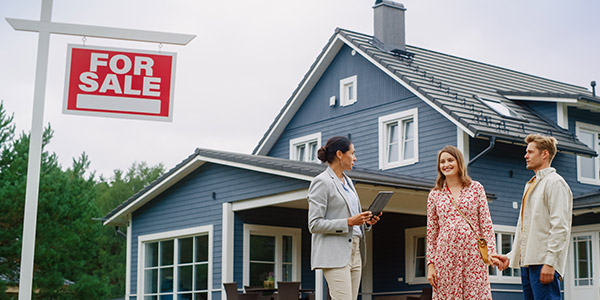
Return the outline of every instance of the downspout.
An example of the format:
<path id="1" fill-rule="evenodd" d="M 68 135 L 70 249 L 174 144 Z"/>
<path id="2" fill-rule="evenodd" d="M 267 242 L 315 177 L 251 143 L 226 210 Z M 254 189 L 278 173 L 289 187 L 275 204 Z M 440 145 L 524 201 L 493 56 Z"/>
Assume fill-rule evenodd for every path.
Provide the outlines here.
<path id="1" fill-rule="evenodd" d="M 491 151 L 495 147 L 496 137 L 491 137 L 489 146 L 472 159 L 468 162 L 467 167 L 467 169 L 468 173 L 472 173 L 470 172 L 471 168 L 471 164 L 473 163 L 484 155 Z"/>

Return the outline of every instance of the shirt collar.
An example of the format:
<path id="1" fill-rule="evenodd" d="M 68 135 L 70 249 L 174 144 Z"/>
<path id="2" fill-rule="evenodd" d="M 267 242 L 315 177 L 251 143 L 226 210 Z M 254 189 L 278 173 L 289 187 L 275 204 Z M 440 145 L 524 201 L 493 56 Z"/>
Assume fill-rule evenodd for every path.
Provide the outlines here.
<path id="1" fill-rule="evenodd" d="M 537 171 L 535 177 L 536 175 L 537 179 L 541 179 L 551 173 L 556 172 L 555 168 L 551 167 L 550 167 Z"/>

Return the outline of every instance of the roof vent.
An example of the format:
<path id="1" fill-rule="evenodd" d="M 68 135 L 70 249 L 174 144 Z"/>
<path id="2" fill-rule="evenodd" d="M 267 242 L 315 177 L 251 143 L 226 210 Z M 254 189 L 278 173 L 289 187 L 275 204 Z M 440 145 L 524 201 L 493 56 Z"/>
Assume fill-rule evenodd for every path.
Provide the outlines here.
<path id="1" fill-rule="evenodd" d="M 405 36 L 405 10 L 404 5 L 390 0 L 377 0 L 373 6 L 374 12 L 374 40 L 373 44 L 377 47 L 386 52 L 390 52 L 393 50 L 406 51 Z"/>

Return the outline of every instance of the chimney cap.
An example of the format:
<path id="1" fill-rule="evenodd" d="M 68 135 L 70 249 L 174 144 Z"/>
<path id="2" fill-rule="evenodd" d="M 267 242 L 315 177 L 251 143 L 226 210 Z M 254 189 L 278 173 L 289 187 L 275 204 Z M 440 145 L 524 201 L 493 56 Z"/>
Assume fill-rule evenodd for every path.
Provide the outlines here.
<path id="1" fill-rule="evenodd" d="M 406 9 L 402 3 L 398 3 L 391 0 L 377 0 L 376 2 L 375 0 L 375 5 L 372 7 L 375 8 L 381 6 L 387 6 L 403 10 L 407 10 Z"/>

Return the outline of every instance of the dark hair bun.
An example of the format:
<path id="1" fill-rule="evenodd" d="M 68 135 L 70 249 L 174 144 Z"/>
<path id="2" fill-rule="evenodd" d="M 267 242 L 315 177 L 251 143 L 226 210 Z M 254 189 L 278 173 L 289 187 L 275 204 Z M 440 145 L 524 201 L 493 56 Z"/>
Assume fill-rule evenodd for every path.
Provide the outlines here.
<path id="1" fill-rule="evenodd" d="M 318 149 L 317 156 L 318 159 L 323 162 L 327 162 L 327 150 L 325 146 L 322 146 L 322 147 Z"/>

